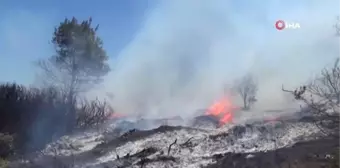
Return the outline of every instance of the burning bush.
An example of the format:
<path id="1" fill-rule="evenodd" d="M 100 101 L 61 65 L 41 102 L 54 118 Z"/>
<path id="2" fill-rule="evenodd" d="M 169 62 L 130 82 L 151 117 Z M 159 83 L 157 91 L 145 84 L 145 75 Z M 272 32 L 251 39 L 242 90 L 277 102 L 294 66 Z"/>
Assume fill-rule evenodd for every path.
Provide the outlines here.
<path id="1" fill-rule="evenodd" d="M 233 105 L 230 99 L 226 96 L 224 96 L 224 97 L 210 106 L 206 112 L 206 115 L 210 115 L 219 118 L 219 126 L 221 126 L 227 123 L 229 123 L 233 121 L 233 114 L 236 109 L 238 109 L 237 107 Z"/>

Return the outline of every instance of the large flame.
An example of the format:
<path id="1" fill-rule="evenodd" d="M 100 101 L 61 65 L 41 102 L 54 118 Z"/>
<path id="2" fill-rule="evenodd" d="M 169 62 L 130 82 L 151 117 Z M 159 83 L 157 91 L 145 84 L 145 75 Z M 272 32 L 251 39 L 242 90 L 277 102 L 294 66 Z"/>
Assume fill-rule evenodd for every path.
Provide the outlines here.
<path id="1" fill-rule="evenodd" d="M 219 118 L 219 126 L 221 126 L 227 123 L 231 123 L 233 120 L 233 112 L 237 109 L 227 97 L 223 97 L 222 99 L 216 102 L 211 106 L 210 106 L 206 112 L 206 115 L 211 115 L 216 117 Z"/>

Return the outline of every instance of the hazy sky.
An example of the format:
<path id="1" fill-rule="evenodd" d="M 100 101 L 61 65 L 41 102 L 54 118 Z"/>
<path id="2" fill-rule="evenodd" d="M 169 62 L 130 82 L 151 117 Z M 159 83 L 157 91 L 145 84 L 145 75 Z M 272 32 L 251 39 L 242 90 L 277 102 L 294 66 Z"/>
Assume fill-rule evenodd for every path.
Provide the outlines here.
<path id="1" fill-rule="evenodd" d="M 176 114 L 206 106 L 220 94 L 224 85 L 230 83 L 244 74 L 250 72 L 256 76 L 260 85 L 259 96 L 264 104 L 270 104 L 283 99 L 274 92 L 280 91 L 282 83 L 289 87 L 294 87 L 311 77 L 323 67 L 339 56 L 339 38 L 334 37 L 335 31 L 333 27 L 340 12 L 339 0 L 205 0 L 165 0 L 161 1 L 131 0 L 122 0 L 100 1 L 93 3 L 78 0 L 68 1 L 34 0 L 28 1 L 20 0 L 0 0 L 0 81 L 14 81 L 28 85 L 34 81 L 35 70 L 32 64 L 34 60 L 52 55 L 52 49 L 49 43 L 54 27 L 66 17 L 74 16 L 80 19 L 85 19 L 92 15 L 94 22 L 100 24 L 99 34 L 104 42 L 104 46 L 112 58 L 110 61 L 115 70 L 107 76 L 103 86 L 99 90 L 112 92 L 115 96 L 114 104 L 119 111 L 129 112 L 138 110 L 147 111 L 152 115 L 161 113 Z M 279 19 L 299 23 L 302 29 L 278 31 L 274 28 L 275 21 Z"/>

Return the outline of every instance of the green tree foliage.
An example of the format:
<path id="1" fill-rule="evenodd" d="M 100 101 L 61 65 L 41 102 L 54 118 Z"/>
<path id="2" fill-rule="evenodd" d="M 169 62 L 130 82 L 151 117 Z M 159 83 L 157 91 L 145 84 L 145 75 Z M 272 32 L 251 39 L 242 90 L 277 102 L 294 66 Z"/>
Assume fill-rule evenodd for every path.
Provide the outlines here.
<path id="1" fill-rule="evenodd" d="M 52 42 L 55 47 L 56 54 L 46 61 L 40 61 L 39 64 L 46 74 L 44 80 L 45 84 L 56 86 L 60 88 L 72 97 L 77 95 L 77 93 L 89 90 L 94 84 L 98 84 L 106 74 L 111 70 L 107 63 L 108 57 L 103 47 L 102 40 L 97 35 L 98 25 L 94 28 L 92 28 L 92 19 L 81 21 L 83 22 L 78 22 L 76 18 L 72 18 L 71 20 L 65 19 L 55 30 L 53 34 Z"/>
<path id="2" fill-rule="evenodd" d="M 42 68 L 44 73 L 43 80 L 44 86 L 59 88 L 67 98 L 66 101 L 69 105 L 66 113 L 67 117 L 67 128 L 73 128 L 76 124 L 76 111 L 74 108 L 76 104 L 76 100 L 79 93 L 88 91 L 90 89 L 96 84 L 100 83 L 103 77 L 111 70 L 107 62 L 108 58 L 104 49 L 102 41 L 97 35 L 98 25 L 94 28 L 92 26 L 92 18 L 80 22 L 74 17 L 70 20 L 67 18 L 55 28 L 52 39 L 52 44 L 54 45 L 56 54 L 51 57 L 47 60 L 42 60 L 37 63 Z"/>

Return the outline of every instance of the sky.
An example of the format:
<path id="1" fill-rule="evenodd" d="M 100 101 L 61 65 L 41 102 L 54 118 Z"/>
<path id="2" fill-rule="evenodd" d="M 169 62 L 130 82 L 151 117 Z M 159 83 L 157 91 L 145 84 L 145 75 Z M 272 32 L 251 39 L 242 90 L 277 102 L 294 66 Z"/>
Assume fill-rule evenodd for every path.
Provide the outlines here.
<path id="1" fill-rule="evenodd" d="M 134 113 L 153 116 L 178 115 L 191 115 L 190 111 L 207 106 L 221 94 L 224 87 L 233 85 L 235 81 L 244 75 L 250 73 L 255 76 L 259 85 L 259 100 L 258 107 L 285 106 L 286 98 L 281 92 L 282 83 L 289 88 L 293 88 L 303 83 L 314 76 L 326 65 L 330 65 L 339 54 L 339 38 L 335 36 L 334 25 L 340 10 L 340 2 L 336 0 L 264 0 L 260 1 L 248 0 L 123 0 L 99 1 L 95 3 L 88 3 L 78 0 L 69 1 L 63 0 L 54 1 L 48 0 L 0 0 L 0 82 L 11 81 L 28 85 L 34 83 L 37 70 L 33 65 L 34 61 L 41 58 L 47 58 L 53 54 L 53 49 L 49 42 L 55 26 L 66 17 L 74 16 L 79 19 L 85 19 L 91 16 L 94 22 L 100 25 L 99 36 L 103 39 L 105 48 L 110 58 L 110 64 L 114 70 L 106 76 L 103 84 L 99 86 L 89 94 L 95 97 L 109 92 L 114 95 L 113 106 L 122 113 Z M 273 25 L 279 19 L 300 24 L 301 29 L 277 31 Z"/>
<path id="2" fill-rule="evenodd" d="M 66 18 L 76 17 L 79 21 L 92 17 L 94 24 L 100 24 L 99 36 L 104 40 L 104 46 L 110 57 L 117 57 L 120 51 L 131 41 L 145 19 L 145 12 L 155 4 L 148 0 L 137 1 L 133 0 L 125 0 L 103 1 L 99 3 L 85 3 L 79 0 L 68 1 L 64 0 L 59 1 L 53 0 L 34 0 L 30 1 L 18 0 L 0 0 L 0 70 L 1 82 L 15 82 L 26 85 L 34 82 L 36 68 L 33 62 L 42 58 L 46 58 L 53 55 L 53 47 L 50 42 L 55 27 Z"/>

